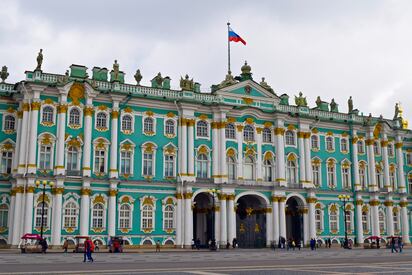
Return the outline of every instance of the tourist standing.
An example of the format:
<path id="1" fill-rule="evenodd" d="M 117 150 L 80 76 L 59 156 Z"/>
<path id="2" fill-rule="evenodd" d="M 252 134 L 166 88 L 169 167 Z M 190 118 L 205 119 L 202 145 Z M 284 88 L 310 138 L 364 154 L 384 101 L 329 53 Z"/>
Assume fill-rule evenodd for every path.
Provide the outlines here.
<path id="1" fill-rule="evenodd" d="M 62 252 L 67 253 L 68 247 L 68 241 L 66 237 L 65 240 L 63 244 L 63 249 L 64 251 Z"/>
<path id="2" fill-rule="evenodd" d="M 395 243 L 396 239 L 394 238 L 392 238 L 391 241 L 391 252 L 394 253 L 394 250 L 397 254 L 398 252 L 398 250 L 396 248 L 396 241 Z"/>
<path id="3" fill-rule="evenodd" d="M 160 242 L 159 239 L 156 243 L 156 252 L 160 252 Z"/>
<path id="4" fill-rule="evenodd" d="M 402 253 L 403 245 L 402 239 L 400 236 L 398 239 L 398 243 L 399 253 Z"/>

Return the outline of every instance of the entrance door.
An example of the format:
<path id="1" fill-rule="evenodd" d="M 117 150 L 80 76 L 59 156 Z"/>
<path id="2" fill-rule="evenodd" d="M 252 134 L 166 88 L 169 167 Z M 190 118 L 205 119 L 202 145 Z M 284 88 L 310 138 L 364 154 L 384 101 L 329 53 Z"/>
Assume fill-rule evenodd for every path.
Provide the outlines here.
<path id="1" fill-rule="evenodd" d="M 237 236 L 238 246 L 241 248 L 259 248 L 266 247 L 266 213 L 264 205 L 259 200 L 256 196 L 248 195 L 243 197 L 239 198 L 238 202 L 238 206 L 236 211 L 237 215 L 236 221 L 237 227 Z"/>
<path id="2" fill-rule="evenodd" d="M 292 239 L 296 241 L 303 241 L 303 218 L 302 211 L 300 211 L 300 206 L 298 200 L 298 198 L 290 197 L 286 203 L 286 220 L 287 234 L 286 238 L 288 239 Z"/>
<path id="3" fill-rule="evenodd" d="M 214 213 L 212 210 L 212 200 L 211 196 L 207 193 L 199 193 L 194 199 L 194 203 L 195 203 L 193 211 L 193 237 L 195 240 L 199 239 L 201 246 L 206 247 L 208 241 L 212 239 L 214 227 L 213 225 Z"/>

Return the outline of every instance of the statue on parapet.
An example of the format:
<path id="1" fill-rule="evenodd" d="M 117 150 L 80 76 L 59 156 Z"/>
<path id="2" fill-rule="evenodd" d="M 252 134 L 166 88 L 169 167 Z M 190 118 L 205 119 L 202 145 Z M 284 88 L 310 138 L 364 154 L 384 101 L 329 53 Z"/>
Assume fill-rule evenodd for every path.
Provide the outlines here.
<path id="1" fill-rule="evenodd" d="M 303 93 L 301 91 L 299 94 L 299 97 L 295 96 L 295 104 L 299 107 L 307 107 L 307 102 L 306 97 L 303 97 Z"/>
<path id="2" fill-rule="evenodd" d="M 2 82 L 3 84 L 9 75 L 7 66 L 3 66 L 1 71 L 0 73 L 0 77 L 2 80 L 1 84 Z"/>
<path id="3" fill-rule="evenodd" d="M 114 81 L 119 81 L 119 63 L 118 65 L 117 60 L 115 60 L 113 66 L 113 74 L 114 72 L 113 77 Z"/>
<path id="4" fill-rule="evenodd" d="M 137 83 L 137 85 L 140 85 L 140 81 L 141 81 L 143 77 L 140 71 L 140 69 L 138 69 L 135 74 L 134 77 Z"/>
<path id="5" fill-rule="evenodd" d="M 396 103 L 395 106 L 395 111 L 394 118 L 392 119 L 397 119 L 399 115 L 399 109 L 400 111 L 399 104 L 400 103 Z"/>
<path id="6" fill-rule="evenodd" d="M 350 98 L 348 100 L 348 112 L 351 113 L 353 112 L 353 103 L 352 96 L 350 96 Z"/>
<path id="7" fill-rule="evenodd" d="M 265 77 L 262 77 L 262 80 L 259 84 L 264 88 L 272 93 L 274 93 L 274 92 L 270 85 L 267 85 L 269 84 L 265 81 Z"/>
<path id="8" fill-rule="evenodd" d="M 182 76 L 180 82 L 180 87 L 182 90 L 189 91 L 193 91 L 194 89 L 194 83 L 193 78 L 191 79 L 190 80 L 188 74 L 186 74 L 184 79 Z"/>
<path id="9" fill-rule="evenodd" d="M 330 111 L 333 112 L 338 112 L 338 105 L 335 101 L 334 98 L 333 98 L 330 104 Z"/>
<path id="10" fill-rule="evenodd" d="M 318 108 L 320 108 L 322 103 L 322 101 L 319 95 L 316 100 L 316 104 Z"/>
<path id="11" fill-rule="evenodd" d="M 40 50 L 37 57 L 37 65 L 36 70 L 41 70 L 42 62 L 43 62 L 43 58 L 42 49 L 40 49 Z"/>

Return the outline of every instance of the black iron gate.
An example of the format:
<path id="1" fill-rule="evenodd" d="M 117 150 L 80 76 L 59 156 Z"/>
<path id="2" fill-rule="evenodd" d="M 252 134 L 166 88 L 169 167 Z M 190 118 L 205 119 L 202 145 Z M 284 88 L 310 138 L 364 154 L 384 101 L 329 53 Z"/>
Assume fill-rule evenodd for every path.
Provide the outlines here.
<path id="1" fill-rule="evenodd" d="M 266 217 L 265 213 L 259 213 L 261 211 L 256 211 L 258 213 L 254 213 L 255 211 L 249 213 L 245 211 L 238 211 L 237 216 L 237 236 L 238 246 L 241 248 L 261 248 L 266 247 Z"/>

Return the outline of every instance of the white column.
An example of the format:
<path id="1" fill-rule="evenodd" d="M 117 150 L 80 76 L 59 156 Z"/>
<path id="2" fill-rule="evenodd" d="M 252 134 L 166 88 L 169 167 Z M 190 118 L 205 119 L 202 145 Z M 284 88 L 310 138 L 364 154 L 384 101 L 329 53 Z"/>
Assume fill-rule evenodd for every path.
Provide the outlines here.
<path id="1" fill-rule="evenodd" d="M 38 126 L 38 116 L 41 104 L 39 100 L 37 99 L 31 103 L 31 109 L 30 130 L 29 139 L 28 141 L 30 146 L 28 148 L 28 173 L 35 174 L 37 166 L 36 159 L 37 138 Z"/>
<path id="2" fill-rule="evenodd" d="M 214 182 L 218 182 L 219 180 L 220 175 L 218 175 L 219 173 L 219 154 L 218 135 L 217 122 L 213 122 L 211 123 L 212 129 L 212 178 L 214 178 Z"/>
<path id="3" fill-rule="evenodd" d="M 404 162 L 402 149 L 403 145 L 401 136 L 397 135 L 396 138 L 395 149 L 396 147 L 396 158 L 398 175 L 397 180 L 398 178 L 398 192 L 401 193 L 406 193 L 405 179 L 404 170 Z"/>
<path id="4" fill-rule="evenodd" d="M 221 151 L 220 164 L 220 173 L 222 181 L 223 182 L 227 182 L 228 180 L 227 166 L 226 151 L 226 145 L 225 126 L 225 122 L 221 122 L 219 128 L 219 143 L 220 141 L 219 148 L 220 153 Z M 231 241 L 230 238 L 229 241 Z"/>
<path id="5" fill-rule="evenodd" d="M 12 170 L 13 176 L 18 171 L 19 159 L 19 152 L 21 147 L 24 146 L 21 142 L 22 121 L 23 115 L 23 111 L 19 111 L 21 110 L 17 111 L 17 125 L 16 130 L 17 128 L 16 135 L 16 140 L 15 151 L 13 155 L 13 166 Z M 21 104 L 20 104 L 21 106 L 23 105 Z"/>
<path id="6" fill-rule="evenodd" d="M 175 227 L 176 235 L 176 243 L 177 247 L 179 247 L 184 244 L 183 243 L 182 236 L 183 230 L 182 215 L 182 211 L 183 197 L 179 189 L 177 189 L 176 198 L 177 198 L 176 213 L 176 223 Z"/>
<path id="7" fill-rule="evenodd" d="M 80 235 L 87 236 L 88 236 L 89 232 L 89 225 L 90 205 L 90 197 L 91 191 L 90 186 L 90 182 L 86 181 L 83 182 L 83 187 L 81 190 L 81 202 L 80 223 Z"/>
<path id="8" fill-rule="evenodd" d="M 111 115 L 112 120 L 111 121 L 111 136 L 110 157 L 110 178 L 118 178 L 119 173 L 118 168 L 117 161 L 118 163 L 118 127 L 119 107 L 118 109 L 119 102 L 117 101 L 113 101 L 113 107 Z M 113 236 L 115 235 L 110 235 Z"/>
<path id="9" fill-rule="evenodd" d="M 257 133 L 256 137 L 257 147 L 257 171 L 256 175 L 257 181 L 263 181 L 262 174 L 262 130 L 264 129 L 260 128 L 258 128 L 256 129 Z"/>
<path id="10" fill-rule="evenodd" d="M 384 173 L 384 186 L 386 190 L 391 190 L 392 188 L 390 184 L 389 174 L 389 170 L 388 151 L 388 142 L 386 133 L 383 133 L 382 136 L 381 144 L 382 152 L 382 157 Z"/>
<path id="11" fill-rule="evenodd" d="M 285 162 L 284 132 L 285 132 L 284 128 L 276 128 L 275 129 L 276 152 L 277 157 L 276 160 L 276 183 L 277 183 L 281 186 L 286 186 Z M 283 127 L 283 120 L 281 123 L 282 127 Z M 281 237 L 285 237 L 287 236 L 283 236 Z"/>
<path id="12" fill-rule="evenodd" d="M 221 209 L 219 204 L 217 200 L 215 201 L 216 205 L 216 207 L 214 211 L 215 217 L 214 226 L 215 230 L 215 234 L 216 244 L 218 248 L 220 247 L 221 243 L 221 224 L 220 226 L 221 220 Z"/>
<path id="13" fill-rule="evenodd" d="M 266 246 L 269 247 L 270 247 L 272 241 L 274 241 L 273 232 L 273 212 L 272 214 L 273 209 L 272 209 L 271 205 L 267 205 L 266 212 L 266 226 L 267 224 L 266 231 Z"/>
<path id="14" fill-rule="evenodd" d="M 182 142 L 181 147 L 181 175 L 183 176 L 187 176 L 187 132 L 186 119 L 182 118 L 181 125 Z"/>
<path id="15" fill-rule="evenodd" d="M 194 156 L 194 120 L 188 120 L 187 123 L 187 152 L 188 156 L 187 171 L 188 176 L 193 177 L 195 176 L 194 163 L 195 163 Z"/>
<path id="16" fill-rule="evenodd" d="M 373 196 L 369 202 L 371 210 L 371 215 L 372 231 L 372 235 L 375 236 L 380 236 L 379 223 L 379 211 L 378 207 L 380 203 L 379 200 L 379 198 L 375 196 Z"/>
<path id="17" fill-rule="evenodd" d="M 58 108 L 57 137 L 57 144 L 56 159 L 55 174 L 60 175 L 64 175 L 65 173 L 65 166 L 64 162 L 65 156 L 65 137 L 66 121 L 66 117 L 67 109 L 66 100 L 65 96 L 62 95 L 62 97 L 60 101 L 60 105 Z"/>
<path id="18" fill-rule="evenodd" d="M 54 208 L 53 206 L 52 213 L 52 223 L 53 227 L 50 229 L 52 230 L 51 235 L 52 233 L 51 240 L 52 246 L 56 247 L 61 245 L 61 241 L 62 219 L 62 196 L 64 192 L 64 178 L 59 178 L 58 180 L 57 178 L 57 183 L 56 187 L 52 190 L 54 195 L 53 202 Z"/>
<path id="19" fill-rule="evenodd" d="M 362 197 L 361 195 L 357 195 L 355 203 L 356 205 L 356 231 L 357 243 L 362 244 L 363 242 L 364 237 L 363 233 L 362 216 L 362 206 L 363 204 Z"/>
<path id="20" fill-rule="evenodd" d="M 219 199 L 220 201 L 220 242 L 222 246 L 225 246 L 228 240 L 227 237 L 227 206 L 226 201 L 227 195 L 222 193 Z"/>
<path id="21" fill-rule="evenodd" d="M 315 212 L 315 207 L 317 200 L 317 199 L 313 197 L 309 197 L 308 199 L 307 197 L 308 206 L 309 224 L 309 239 L 313 239 L 312 238 L 316 239 L 317 237 L 316 227 Z"/>
<path id="22" fill-rule="evenodd" d="M 279 238 L 280 234 L 279 229 L 279 197 L 273 196 L 272 197 L 272 207 L 273 219 L 272 217 L 273 225 L 273 242 L 274 240 L 277 246 L 279 243 Z"/>
<path id="23" fill-rule="evenodd" d="M 15 206 L 14 210 L 13 227 L 12 241 L 11 243 L 13 246 L 18 245 L 22 236 L 21 229 L 20 231 L 20 226 L 22 219 L 22 200 L 24 188 L 22 185 L 18 185 L 15 190 L 16 191 Z"/>
<path id="24" fill-rule="evenodd" d="M 112 237 L 116 235 L 116 196 L 118 191 L 117 188 L 117 183 L 113 181 L 110 185 L 109 194 L 109 203 L 108 208 L 109 206 L 108 213 L 108 237 Z"/>
<path id="25" fill-rule="evenodd" d="M 355 191 L 359 191 L 362 190 L 362 186 L 360 184 L 359 170 L 358 153 L 358 149 L 357 145 L 358 137 L 356 136 L 357 132 L 358 131 L 354 130 L 352 132 L 352 170 L 354 178 L 354 187 Z"/>
<path id="26" fill-rule="evenodd" d="M 373 143 L 374 145 L 374 139 L 373 132 L 368 132 L 368 138 L 365 143 L 366 143 L 367 150 L 368 166 L 369 170 L 368 168 L 369 182 L 368 180 L 369 186 L 369 191 L 372 192 L 376 192 L 379 190 L 376 181 L 376 176 L 375 159 L 374 148 Z"/>
<path id="27" fill-rule="evenodd" d="M 305 165 L 306 179 L 307 187 L 313 187 L 312 176 L 312 166 L 310 144 L 310 138 L 311 134 L 310 132 L 306 132 L 305 134 L 304 132 L 304 143 L 305 161 Z"/>
<path id="28" fill-rule="evenodd" d="M 21 174 L 25 173 L 26 159 L 26 148 L 28 141 L 28 129 L 29 117 L 30 113 L 29 111 L 30 107 L 29 103 L 25 102 L 22 106 L 23 116 L 22 121 L 21 132 L 21 136 L 19 146 L 20 144 L 19 148 L 18 173 Z"/>
<path id="29" fill-rule="evenodd" d="M 184 235 L 184 245 L 189 248 L 191 244 L 191 240 L 193 239 L 193 222 L 192 201 L 192 195 L 194 195 L 190 192 L 186 192 L 188 193 L 184 193 L 184 228 L 185 226 Z"/>
<path id="30" fill-rule="evenodd" d="M 232 243 L 233 239 L 236 238 L 236 214 L 234 208 L 234 201 L 235 195 L 233 194 L 231 194 L 227 196 L 227 212 L 228 232 L 228 241 Z"/>
<path id="31" fill-rule="evenodd" d="M 35 189 L 34 184 L 34 179 L 32 178 L 28 178 L 27 181 L 27 186 L 25 196 L 26 203 L 25 201 L 24 221 L 23 234 L 28 233 L 32 233 L 33 225 L 33 197 Z"/>
<path id="32" fill-rule="evenodd" d="M 286 197 L 280 197 L 279 202 L 279 222 L 280 236 L 284 238 L 286 238 L 286 218 L 285 213 Z"/>
<path id="33" fill-rule="evenodd" d="M 391 196 L 388 196 L 388 197 L 384 204 L 386 207 L 386 226 L 387 236 L 394 236 L 394 230 L 393 211 L 393 202 Z"/>
<path id="34" fill-rule="evenodd" d="M 409 227 L 408 210 L 407 206 L 408 204 L 407 197 L 403 197 L 401 200 L 400 204 L 401 208 L 401 224 L 402 240 L 405 244 L 409 244 L 410 243 L 409 232 Z"/>
<path id="35" fill-rule="evenodd" d="M 243 180 L 243 128 L 245 128 L 241 125 L 239 125 L 237 126 L 236 137 L 238 147 L 237 149 L 238 153 L 237 160 L 237 175 L 238 179 Z"/>
<path id="36" fill-rule="evenodd" d="M 16 194 L 15 189 L 13 186 L 11 190 L 10 201 L 10 209 L 8 217 L 8 238 L 7 243 L 10 244 L 11 244 L 13 235 L 13 228 L 14 218 L 15 202 Z"/>
<path id="37" fill-rule="evenodd" d="M 298 136 L 299 162 L 299 183 L 304 186 L 305 186 L 306 179 L 305 181 L 306 174 L 306 172 L 305 159 L 306 159 L 304 147 L 304 132 L 298 132 Z"/>
<path id="38" fill-rule="evenodd" d="M 92 133 L 93 129 L 92 124 L 93 106 L 91 104 L 91 98 L 89 104 L 84 110 L 84 136 L 83 157 L 83 176 L 88 177 L 92 176 L 91 175 L 91 159 L 92 137 Z"/>

